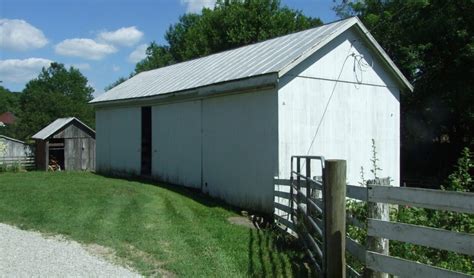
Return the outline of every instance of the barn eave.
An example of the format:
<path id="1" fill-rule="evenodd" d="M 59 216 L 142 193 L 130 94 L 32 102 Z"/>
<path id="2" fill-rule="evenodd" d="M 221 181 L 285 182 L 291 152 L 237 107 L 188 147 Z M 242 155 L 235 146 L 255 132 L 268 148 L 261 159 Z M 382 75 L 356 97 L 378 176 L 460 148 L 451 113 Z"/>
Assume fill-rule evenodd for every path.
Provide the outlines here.
<path id="1" fill-rule="evenodd" d="M 276 88 L 278 80 L 278 73 L 276 72 L 271 73 L 223 82 L 195 88 L 151 96 L 130 98 L 96 102 L 90 104 L 97 108 L 113 106 L 146 105 L 171 102 L 186 101 L 211 97 L 215 97 L 258 90 Z"/>

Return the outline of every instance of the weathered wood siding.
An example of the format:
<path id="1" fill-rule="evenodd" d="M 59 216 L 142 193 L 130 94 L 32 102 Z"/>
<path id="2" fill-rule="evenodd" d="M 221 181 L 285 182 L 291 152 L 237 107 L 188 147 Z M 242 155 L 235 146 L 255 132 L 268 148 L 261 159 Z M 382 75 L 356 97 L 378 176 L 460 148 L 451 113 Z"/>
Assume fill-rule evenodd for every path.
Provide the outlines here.
<path id="1" fill-rule="evenodd" d="M 74 122 L 71 123 L 63 129 L 54 134 L 51 138 L 58 139 L 64 139 L 64 162 L 65 170 L 72 171 L 91 171 L 95 170 L 95 135 L 88 130 L 82 128 Z"/>
<path id="2" fill-rule="evenodd" d="M 0 137 L 0 142 L 6 145 L 6 149 L 4 153 L 0 153 L 0 161 L 2 157 L 8 158 L 15 157 L 21 158 L 19 157 L 24 157 L 32 155 L 32 151 L 30 146 L 24 143 L 18 141 L 7 139 L 9 138 Z"/>
<path id="3" fill-rule="evenodd" d="M 40 170 L 45 171 L 48 169 L 49 159 L 49 151 L 48 153 L 49 146 L 48 141 L 38 140 L 36 140 L 36 148 L 35 152 L 36 166 L 37 170 Z"/>
<path id="4" fill-rule="evenodd" d="M 65 170 L 73 170 L 86 171 L 95 170 L 95 140 L 92 138 L 70 138 L 65 140 L 65 147 L 64 151 L 65 157 Z"/>
<path id="5" fill-rule="evenodd" d="M 73 122 L 73 124 L 70 124 L 63 129 L 59 131 L 52 136 L 52 138 L 59 139 L 83 138 L 95 138 L 95 134 L 93 134 L 83 129 L 78 126 Z"/>
<path id="6" fill-rule="evenodd" d="M 96 154 L 95 133 L 84 127 L 76 121 L 74 121 L 55 133 L 45 140 L 36 140 L 36 165 L 38 170 L 47 170 L 49 165 L 49 144 L 51 139 L 64 139 L 64 170 L 69 171 L 94 171 L 96 162 L 95 163 Z"/>

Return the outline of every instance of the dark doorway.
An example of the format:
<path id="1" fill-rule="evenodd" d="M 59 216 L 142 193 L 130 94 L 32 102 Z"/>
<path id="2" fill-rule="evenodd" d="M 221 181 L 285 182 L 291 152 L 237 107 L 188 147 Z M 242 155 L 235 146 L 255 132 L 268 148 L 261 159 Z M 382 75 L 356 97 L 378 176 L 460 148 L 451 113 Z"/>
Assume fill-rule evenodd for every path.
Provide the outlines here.
<path id="1" fill-rule="evenodd" d="M 144 175 L 151 175 L 152 157 L 152 128 L 151 107 L 141 107 L 141 115 L 142 119 L 141 128 L 141 174 Z"/>
<path id="2" fill-rule="evenodd" d="M 48 155 L 49 157 L 48 166 L 52 168 L 52 169 L 56 171 L 59 170 L 66 170 L 65 167 L 65 157 L 64 153 L 65 145 L 65 140 L 63 139 L 52 139 L 50 140 L 49 141 L 49 151 Z"/>

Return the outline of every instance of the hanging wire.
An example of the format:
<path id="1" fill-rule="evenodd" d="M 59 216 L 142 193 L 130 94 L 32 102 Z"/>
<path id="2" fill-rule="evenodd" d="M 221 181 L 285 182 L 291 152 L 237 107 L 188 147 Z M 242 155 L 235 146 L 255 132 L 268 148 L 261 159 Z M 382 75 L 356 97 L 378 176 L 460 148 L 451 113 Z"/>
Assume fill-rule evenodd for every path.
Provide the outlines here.
<path id="1" fill-rule="evenodd" d="M 367 71 L 367 69 L 373 67 L 373 65 L 369 65 L 366 61 L 364 57 L 364 56 L 365 55 L 352 53 L 353 58 L 354 56 L 353 66 L 353 70 L 355 78 L 357 83 L 353 85 L 357 88 L 360 88 L 357 86 L 363 83 L 363 73 Z M 360 72 L 360 76 L 359 78 L 358 72 Z"/>
<path id="2" fill-rule="evenodd" d="M 372 66 L 368 64 L 365 60 L 363 55 L 353 52 L 348 54 L 345 59 L 343 63 L 340 71 L 337 78 L 334 83 L 330 96 L 325 106 L 324 110 L 313 137 L 312 138 L 310 145 L 305 155 L 309 155 L 316 138 L 319 132 L 327 112 L 332 99 L 335 93 L 337 85 L 339 82 L 343 72 L 346 63 L 352 56 L 353 60 L 353 71 L 358 85 L 362 84 L 362 74 L 367 68 Z M 357 75 L 357 69 L 361 72 L 361 76 L 359 80 Z M 302 168 L 305 164 L 305 160 L 303 162 Z M 352 43 L 356 41 L 355 39 Z M 352 44 L 350 49 L 352 49 Z"/>
<path id="3" fill-rule="evenodd" d="M 346 63 L 350 57 L 353 57 L 354 53 L 348 55 L 347 56 L 344 61 L 340 71 L 332 89 L 332 91 L 328 100 L 326 104 L 322 115 L 320 120 L 318 124 L 310 145 L 305 155 L 309 155 L 311 149 L 314 143 L 315 139 L 316 138 L 326 114 L 330 103 L 336 90 L 336 87 L 343 72 L 344 67 Z M 305 161 L 302 162 L 305 163 Z"/>

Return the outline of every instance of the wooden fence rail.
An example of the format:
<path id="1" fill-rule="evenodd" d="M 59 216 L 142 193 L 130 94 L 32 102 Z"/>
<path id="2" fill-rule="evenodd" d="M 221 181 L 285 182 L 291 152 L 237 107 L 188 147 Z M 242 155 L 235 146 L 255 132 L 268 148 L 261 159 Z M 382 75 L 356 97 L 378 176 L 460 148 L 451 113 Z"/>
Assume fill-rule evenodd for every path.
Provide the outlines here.
<path id="1" fill-rule="evenodd" d="M 438 210 L 444 210 L 465 213 L 474 213 L 474 208 L 473 193 L 449 191 L 417 188 L 393 187 L 381 187 L 375 186 L 368 188 L 368 201 L 373 202 L 393 204 L 406 205 L 415 207 L 419 207 Z"/>
<path id="2" fill-rule="evenodd" d="M 366 231 L 368 244 L 364 246 L 348 236 L 338 241 L 330 241 L 327 233 L 329 220 L 334 222 L 334 218 L 340 219 L 341 214 L 328 215 L 327 207 L 333 198 L 328 195 L 327 188 L 328 177 L 323 178 L 324 182 L 318 181 L 308 175 L 299 174 L 290 179 L 275 179 L 275 183 L 285 189 L 275 190 L 275 203 L 275 209 L 280 210 L 284 215 L 275 215 L 276 220 L 295 232 L 303 241 L 310 257 L 314 262 L 319 273 L 326 278 L 330 270 L 324 261 L 332 250 L 336 249 L 337 242 L 345 244 L 344 249 L 369 270 L 364 273 L 364 277 L 387 277 L 387 274 L 404 277 L 473 277 L 469 275 L 389 255 L 388 240 L 393 240 L 453 252 L 470 256 L 474 256 L 474 234 L 461 233 L 438 228 L 390 221 L 387 206 L 400 205 L 461 213 L 474 214 L 474 193 L 469 193 L 417 188 L 392 187 L 387 185 L 388 179 L 383 182 L 372 182 L 366 187 L 362 186 L 346 185 L 345 190 L 345 198 L 354 199 L 360 202 L 367 202 L 369 209 L 369 217 L 363 220 L 350 213 L 346 214 L 342 223 L 350 225 Z M 362 277 L 347 264 L 345 268 L 348 277 Z M 297 168 L 301 174 L 302 167 L 301 163 Z M 345 276 L 340 272 L 336 275 Z"/>
<path id="3" fill-rule="evenodd" d="M 450 251 L 465 255 L 474 256 L 474 235 L 430 227 L 394 222 L 388 219 L 388 212 L 382 217 L 383 212 L 376 216 L 370 214 L 370 203 L 379 205 L 390 204 L 402 205 L 462 213 L 474 214 L 474 193 L 469 193 L 427 189 L 381 186 L 372 184 L 366 187 L 347 185 L 347 198 L 369 202 L 369 216 L 365 224 L 351 215 L 347 216 L 347 223 L 362 229 L 367 229 L 368 241 L 371 237 L 376 239 L 393 240 L 443 250 Z M 374 273 L 364 276 L 373 277 L 382 277 L 387 274 L 405 277 L 473 277 L 469 275 L 392 256 L 379 250 L 374 250 L 374 246 L 364 246 L 347 236 L 346 241 L 347 251 Z"/>
<path id="4" fill-rule="evenodd" d="M 368 219 L 368 236 L 377 236 L 393 240 L 401 241 L 418 245 L 455 252 L 472 256 L 474 256 L 474 236 L 470 234 L 449 231 L 447 230 L 427 227 L 416 225 L 386 221 L 382 221 L 375 219 Z"/>
<path id="5" fill-rule="evenodd" d="M 345 161 L 336 167 L 321 157 L 294 156 L 292 160 L 291 179 L 274 179 L 275 184 L 279 187 L 275 191 L 275 209 L 283 213 L 275 215 L 276 220 L 290 229 L 301 239 L 320 277 L 345 277 L 346 273 L 350 277 L 361 277 L 351 266 L 346 265 L 344 255 L 346 251 L 366 267 L 364 277 L 388 277 L 388 274 L 404 277 L 471 277 L 469 275 L 389 255 L 389 240 L 393 240 L 467 255 L 474 256 L 474 235 L 436 228 L 390 221 L 389 216 L 389 206 L 400 205 L 461 213 L 474 214 L 474 193 L 458 192 L 418 188 L 390 187 L 388 178 L 369 181 L 366 186 L 345 185 Z M 368 203 L 368 217 L 363 221 L 350 213 L 346 214 L 345 205 L 346 198 Z M 348 236 L 337 236 L 341 231 L 345 235 L 345 224 L 354 226 L 367 231 L 367 246 L 363 245 Z M 318 180 L 311 176 L 310 159 L 320 159 L 322 165 L 323 178 Z M 344 190 L 337 186 L 342 180 Z M 306 162 L 304 166 L 301 161 Z"/>
<path id="6" fill-rule="evenodd" d="M 9 167 L 14 166 L 18 164 L 22 167 L 26 169 L 34 169 L 35 167 L 35 157 L 33 156 L 20 156 L 16 157 L 10 156 L 12 157 L 0 157 L 0 166 L 3 165 Z"/>

